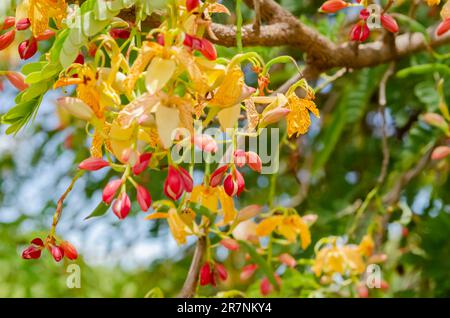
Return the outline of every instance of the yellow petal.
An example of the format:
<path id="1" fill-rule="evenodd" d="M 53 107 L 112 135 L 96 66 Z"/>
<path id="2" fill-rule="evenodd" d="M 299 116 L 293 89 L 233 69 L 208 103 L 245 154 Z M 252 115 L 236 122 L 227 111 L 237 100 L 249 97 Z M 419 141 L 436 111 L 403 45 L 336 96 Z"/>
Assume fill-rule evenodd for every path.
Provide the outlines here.
<path id="1" fill-rule="evenodd" d="M 371 236 L 369 235 L 365 235 L 361 241 L 358 247 L 361 254 L 366 256 L 370 256 L 372 254 L 374 247 L 374 242 Z"/>
<path id="2" fill-rule="evenodd" d="M 150 63 L 149 67 L 147 69 L 146 78 L 146 88 L 150 94 L 154 94 L 163 88 L 172 77 L 176 69 L 176 65 L 175 61 L 167 59 L 163 59 L 159 57 L 154 57 Z"/>
<path id="3" fill-rule="evenodd" d="M 229 70 L 225 76 L 223 81 L 220 85 L 215 94 L 213 98 L 209 103 L 214 106 L 225 107 L 229 107 L 237 104 L 239 101 L 243 91 L 244 85 L 244 75 L 240 67 L 236 66 Z"/>
<path id="4" fill-rule="evenodd" d="M 201 185 L 197 185 L 199 186 L 195 186 L 191 194 L 190 200 L 195 203 L 199 204 L 205 207 L 210 211 L 214 213 L 216 213 L 218 209 L 218 192 L 217 188 L 214 188 Z"/>
<path id="5" fill-rule="evenodd" d="M 155 113 L 155 117 L 159 136 L 161 142 L 164 148 L 169 148 L 172 144 L 173 140 L 172 137 L 175 134 L 176 130 L 179 126 L 179 113 L 178 109 L 174 108 L 167 107 L 162 105 L 159 105 Z"/>
<path id="6" fill-rule="evenodd" d="M 256 230 L 256 234 L 259 236 L 266 236 L 273 232 L 278 225 L 280 225 L 283 220 L 283 216 L 272 216 L 265 219 L 258 224 Z"/>
<path id="7" fill-rule="evenodd" d="M 172 208 L 168 210 L 168 222 L 170 230 L 174 238 L 177 242 L 179 244 L 185 244 L 186 242 L 186 238 L 187 234 L 185 229 L 186 225 L 185 224 L 179 215 L 176 209 Z"/>
<path id="8" fill-rule="evenodd" d="M 224 190 L 222 186 L 218 188 L 219 190 L 219 198 L 221 205 L 222 211 L 224 218 L 223 222 L 224 224 L 228 224 L 233 221 L 234 221 L 237 215 L 237 213 L 234 207 L 234 205 L 233 198 L 227 195 Z"/>
<path id="9" fill-rule="evenodd" d="M 160 212 L 156 212 L 152 214 L 145 217 L 146 220 L 163 219 L 165 219 L 169 216 L 167 215 L 169 214 Z"/>
<path id="10" fill-rule="evenodd" d="M 237 105 L 223 109 L 219 112 L 217 116 L 219 120 L 219 122 L 223 130 L 225 130 L 228 128 L 234 128 L 239 118 L 241 109 L 241 105 L 237 103 Z"/>

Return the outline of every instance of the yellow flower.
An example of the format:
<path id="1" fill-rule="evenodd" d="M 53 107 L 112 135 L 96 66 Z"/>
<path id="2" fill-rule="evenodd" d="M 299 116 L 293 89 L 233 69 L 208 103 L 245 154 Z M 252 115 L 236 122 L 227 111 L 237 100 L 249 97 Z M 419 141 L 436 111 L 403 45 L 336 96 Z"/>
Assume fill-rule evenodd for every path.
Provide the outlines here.
<path id="1" fill-rule="evenodd" d="M 370 256 L 372 253 L 374 245 L 372 238 L 367 234 L 362 240 L 359 245 L 349 244 L 345 245 L 339 242 L 337 237 L 328 238 L 329 243 L 316 252 L 316 257 L 312 269 L 316 276 L 325 275 L 331 276 L 335 273 L 344 274 L 357 275 L 363 273 L 366 267 L 366 263 L 363 256 Z"/>
<path id="2" fill-rule="evenodd" d="M 168 222 L 169 228 L 174 238 L 178 244 L 186 244 L 186 238 L 189 234 L 189 229 L 183 219 L 180 215 L 175 208 L 170 208 L 167 213 L 156 212 L 150 215 L 145 218 L 146 220 L 150 220 L 166 218 Z"/>
<path id="3" fill-rule="evenodd" d="M 269 217 L 265 219 L 259 223 L 256 229 L 256 234 L 259 236 L 266 236 L 270 234 L 274 231 L 279 234 L 285 237 L 289 242 L 295 242 L 298 234 L 301 240 L 301 245 L 304 250 L 310 245 L 311 241 L 311 235 L 308 227 L 304 220 L 297 214 L 292 215 L 278 215 Z"/>
<path id="4" fill-rule="evenodd" d="M 59 27 L 62 21 L 67 15 L 67 3 L 63 0 L 28 0 L 28 6 L 27 15 L 30 20 L 31 24 L 31 29 L 35 37 L 40 35 L 49 28 L 48 24 L 50 19 L 53 18 L 55 21 L 57 26 Z"/>
<path id="5" fill-rule="evenodd" d="M 299 98 L 294 92 L 288 96 L 288 101 L 287 108 L 290 109 L 290 113 L 286 117 L 288 129 L 288 136 L 290 137 L 295 134 L 297 138 L 299 135 L 307 133 L 311 124 L 309 112 L 310 111 L 318 118 L 320 118 L 319 112 L 315 104 L 311 99 L 307 98 Z"/>
<path id="6" fill-rule="evenodd" d="M 220 225 L 225 225 L 230 223 L 236 219 L 237 213 L 234 207 L 233 199 L 226 194 L 222 186 L 216 187 L 210 187 L 203 185 L 195 186 L 191 194 L 190 201 L 201 205 L 205 207 L 210 211 L 214 213 L 218 212 L 218 206 L 220 201 L 221 208 L 221 212 L 223 215 L 223 220 Z"/>

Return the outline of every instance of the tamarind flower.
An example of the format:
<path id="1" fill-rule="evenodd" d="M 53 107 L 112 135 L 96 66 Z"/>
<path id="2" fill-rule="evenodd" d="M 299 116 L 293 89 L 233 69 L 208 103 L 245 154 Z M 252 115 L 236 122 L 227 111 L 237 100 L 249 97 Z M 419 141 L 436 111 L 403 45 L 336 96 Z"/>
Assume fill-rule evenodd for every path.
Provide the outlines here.
<path id="1" fill-rule="evenodd" d="M 27 12 L 27 16 L 30 21 L 32 33 L 36 37 L 40 35 L 44 32 L 49 28 L 49 23 L 50 19 L 54 19 L 58 27 L 60 27 L 63 19 L 67 16 L 67 8 L 68 6 L 65 0 L 25 0 L 24 3 L 24 8 Z"/>
<path id="2" fill-rule="evenodd" d="M 265 219 L 259 223 L 256 229 L 256 234 L 259 236 L 266 236 L 270 234 L 275 231 L 277 233 L 283 236 L 290 242 L 295 242 L 297 236 L 300 236 L 302 249 L 306 249 L 310 245 L 311 241 L 311 235 L 308 227 L 306 223 L 300 216 L 296 214 L 290 215 L 277 215 L 271 216 Z"/>
<path id="3" fill-rule="evenodd" d="M 175 208 L 170 208 L 167 213 L 157 212 L 150 215 L 145 218 L 146 220 L 163 219 L 167 219 L 170 231 L 172 235 L 178 244 L 185 244 L 187 236 L 192 233 L 188 226 L 180 215 Z"/>
<path id="4" fill-rule="evenodd" d="M 286 117 L 288 129 L 288 136 L 296 135 L 296 137 L 303 134 L 307 133 L 311 124 L 309 112 L 313 113 L 317 118 L 321 118 L 319 112 L 314 102 L 308 97 L 304 98 L 299 98 L 294 92 L 288 96 L 287 108 L 290 110 Z"/>
<path id="5" fill-rule="evenodd" d="M 366 267 L 366 263 L 363 257 L 370 256 L 373 250 L 374 243 L 370 236 L 365 236 L 359 245 L 351 244 L 345 244 L 336 237 L 325 238 L 321 240 L 328 243 L 320 247 L 316 248 L 316 256 L 312 270 L 315 274 L 317 276 L 323 275 L 330 276 L 334 273 L 356 275 L 363 273 Z M 320 240 L 318 244 L 320 245 Z"/>
<path id="6" fill-rule="evenodd" d="M 212 187 L 207 186 L 203 185 L 199 185 L 194 187 L 191 194 L 190 199 L 191 202 L 199 204 L 203 206 L 213 213 L 217 213 L 219 210 L 219 202 L 221 207 L 220 212 L 223 216 L 222 224 L 228 224 L 234 220 L 235 220 L 237 213 L 234 207 L 234 204 L 232 198 L 228 196 L 222 186 Z"/>

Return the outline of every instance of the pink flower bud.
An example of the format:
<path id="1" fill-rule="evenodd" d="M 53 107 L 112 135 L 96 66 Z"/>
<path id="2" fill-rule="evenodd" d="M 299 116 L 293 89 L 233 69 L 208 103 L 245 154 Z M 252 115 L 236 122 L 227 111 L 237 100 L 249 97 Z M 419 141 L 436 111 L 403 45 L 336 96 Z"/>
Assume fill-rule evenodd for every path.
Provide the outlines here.
<path id="1" fill-rule="evenodd" d="M 15 17 L 12 17 L 10 16 L 5 18 L 2 25 L 1 26 L 0 30 L 6 30 L 14 26 L 15 22 Z"/>
<path id="2" fill-rule="evenodd" d="M 205 134 L 201 134 L 199 135 L 195 135 L 194 138 L 194 143 L 198 148 L 207 153 L 213 153 L 217 152 L 218 148 L 218 146 L 216 142 L 212 137 L 212 136 Z"/>
<path id="3" fill-rule="evenodd" d="M 0 36 L 0 51 L 9 47 L 14 40 L 15 38 L 15 30 L 11 30 L 7 32 Z"/>
<path id="4" fill-rule="evenodd" d="M 18 47 L 18 51 L 21 59 L 26 60 L 32 57 L 36 54 L 38 48 L 36 39 L 32 38 L 31 39 L 21 42 Z"/>
<path id="5" fill-rule="evenodd" d="M 215 266 L 215 270 L 219 277 L 222 281 L 226 281 L 228 277 L 228 273 L 224 265 L 219 263 L 216 263 Z"/>
<path id="6" fill-rule="evenodd" d="M 261 282 L 260 285 L 260 291 L 263 296 L 266 296 L 273 292 L 274 288 L 272 284 L 270 282 L 267 277 L 264 277 Z M 281 286 L 281 280 L 277 274 L 275 274 L 275 278 L 279 286 L 280 284 Z"/>
<path id="7" fill-rule="evenodd" d="M 138 185 L 137 188 L 137 199 L 138 203 L 141 208 L 142 211 L 147 212 L 151 205 L 152 201 L 151 195 L 150 194 L 148 190 L 144 187 L 140 185 Z"/>
<path id="8" fill-rule="evenodd" d="M 254 217 L 260 213 L 262 208 L 261 206 L 254 204 L 255 205 L 250 205 L 243 208 L 239 211 L 237 217 L 237 221 L 242 222 L 250 219 Z"/>
<path id="9" fill-rule="evenodd" d="M 320 9 L 321 12 L 328 13 L 334 13 L 345 8 L 349 5 L 347 2 L 340 0 L 331 0 L 324 2 Z"/>
<path id="10" fill-rule="evenodd" d="M 355 41 L 364 42 L 369 37 L 370 33 L 370 31 L 368 27 L 365 23 L 361 23 L 361 22 L 354 25 L 351 30 L 350 35 L 351 40 Z"/>
<path id="11" fill-rule="evenodd" d="M 450 18 L 447 18 L 441 22 L 438 26 L 436 30 L 437 37 L 438 36 L 440 36 L 446 33 L 446 32 L 450 30 Z"/>
<path id="12" fill-rule="evenodd" d="M 27 30 L 31 25 L 31 23 L 29 19 L 28 18 L 24 18 L 20 20 L 16 23 L 16 30 L 20 31 Z"/>
<path id="13" fill-rule="evenodd" d="M 164 184 L 164 191 L 167 197 L 168 197 L 173 200 L 178 200 L 182 194 L 184 189 L 184 186 L 182 178 L 179 173 L 173 166 L 169 166 L 168 173 L 167 177 Z"/>
<path id="14" fill-rule="evenodd" d="M 381 22 L 383 27 L 390 32 L 395 33 L 397 33 L 399 29 L 398 25 L 396 21 L 393 17 L 388 14 L 382 14 L 381 17 Z"/>
<path id="15" fill-rule="evenodd" d="M 254 152 L 250 151 L 248 152 L 246 152 L 246 162 L 249 167 L 253 170 L 259 173 L 261 173 L 262 167 L 262 162 L 258 154 Z"/>
<path id="16" fill-rule="evenodd" d="M 439 160 L 443 159 L 449 155 L 450 153 L 450 147 L 446 146 L 438 146 L 432 151 L 431 158 L 433 160 Z"/>
<path id="17" fill-rule="evenodd" d="M 103 191 L 102 199 L 106 204 L 110 204 L 114 198 L 117 191 L 121 185 L 123 180 L 117 179 L 109 182 L 105 187 Z"/>
<path id="18" fill-rule="evenodd" d="M 60 262 L 63 259 L 64 255 L 64 250 L 61 248 L 55 245 L 54 244 L 51 248 L 51 253 L 53 257 L 56 262 Z"/>
<path id="19" fill-rule="evenodd" d="M 63 251 L 64 252 L 64 256 L 71 260 L 74 260 L 78 258 L 78 253 L 76 249 L 72 244 L 67 241 L 63 241 L 60 245 L 60 247 Z"/>
<path id="20" fill-rule="evenodd" d="M 243 282 L 244 281 L 250 278 L 258 268 L 258 265 L 256 264 L 250 264 L 243 267 L 241 272 L 240 274 L 240 278 Z"/>
<path id="21" fill-rule="evenodd" d="M 234 251 L 238 250 L 239 248 L 239 244 L 236 240 L 229 238 L 225 238 L 220 241 L 220 244 L 229 250 Z"/>
<path id="22" fill-rule="evenodd" d="M 115 215 L 121 220 L 126 218 L 129 213 L 131 208 L 131 204 L 130 200 L 128 196 L 125 192 L 121 192 L 118 197 L 114 203 L 112 208 Z"/>
<path id="23" fill-rule="evenodd" d="M 247 158 L 246 157 L 246 153 L 245 151 L 241 149 L 238 149 L 234 151 L 234 163 L 239 167 L 243 167 L 246 163 Z"/>
<path id="24" fill-rule="evenodd" d="M 10 83 L 16 88 L 20 91 L 22 91 L 28 88 L 29 87 L 28 84 L 25 83 L 24 79 L 25 79 L 23 75 L 21 73 L 17 72 L 8 71 L 7 73 L 6 71 L 6 76 Z"/>
<path id="25" fill-rule="evenodd" d="M 361 10 L 359 15 L 360 17 L 360 19 L 364 20 L 364 21 L 368 19 L 370 15 L 369 11 L 368 10 L 364 8 L 364 9 Z"/>
<path id="26" fill-rule="evenodd" d="M 426 113 L 422 115 L 421 119 L 426 123 L 431 126 L 433 126 L 443 128 L 447 128 L 448 126 L 447 122 L 446 121 L 441 115 L 434 113 Z"/>
<path id="27" fill-rule="evenodd" d="M 279 256 L 279 258 L 280 262 L 284 264 L 289 267 L 294 268 L 297 264 L 296 260 L 289 254 L 288 253 L 284 253 Z"/>
<path id="28" fill-rule="evenodd" d="M 152 156 L 152 153 L 145 153 L 140 155 L 136 163 L 133 167 L 132 172 L 133 170 L 133 174 L 138 175 L 144 171 L 148 166 Z"/>
<path id="29" fill-rule="evenodd" d="M 359 284 L 357 287 L 357 293 L 359 298 L 368 298 L 369 296 L 369 291 L 367 287 L 363 284 Z"/>
<path id="30" fill-rule="evenodd" d="M 192 11 L 193 10 L 199 6 L 200 1 L 198 0 L 186 0 L 186 8 L 188 12 Z"/>
<path id="31" fill-rule="evenodd" d="M 79 169 L 91 171 L 96 171 L 108 166 L 109 166 L 109 162 L 106 161 L 100 158 L 97 158 L 91 157 L 82 161 L 79 165 Z"/>
<path id="32" fill-rule="evenodd" d="M 184 191 L 188 192 L 192 192 L 193 188 L 193 180 L 188 171 L 181 167 L 178 167 L 178 171 L 182 180 L 183 187 Z"/>
<path id="33" fill-rule="evenodd" d="M 266 112 L 263 116 L 261 123 L 262 126 L 266 126 L 270 124 L 276 123 L 287 116 L 290 112 L 290 109 L 283 107 L 278 107 L 276 108 Z"/>

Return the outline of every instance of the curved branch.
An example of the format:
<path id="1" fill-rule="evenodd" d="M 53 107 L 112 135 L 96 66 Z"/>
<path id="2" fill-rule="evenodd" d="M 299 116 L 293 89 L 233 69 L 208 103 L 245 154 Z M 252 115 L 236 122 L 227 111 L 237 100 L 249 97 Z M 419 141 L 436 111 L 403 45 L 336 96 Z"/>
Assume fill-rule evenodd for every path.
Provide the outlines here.
<path id="1" fill-rule="evenodd" d="M 178 298 L 192 298 L 195 294 L 199 274 L 203 259 L 206 249 L 206 238 L 203 236 L 198 239 L 196 247 L 194 254 L 189 271 L 181 291 L 178 296 Z"/>

